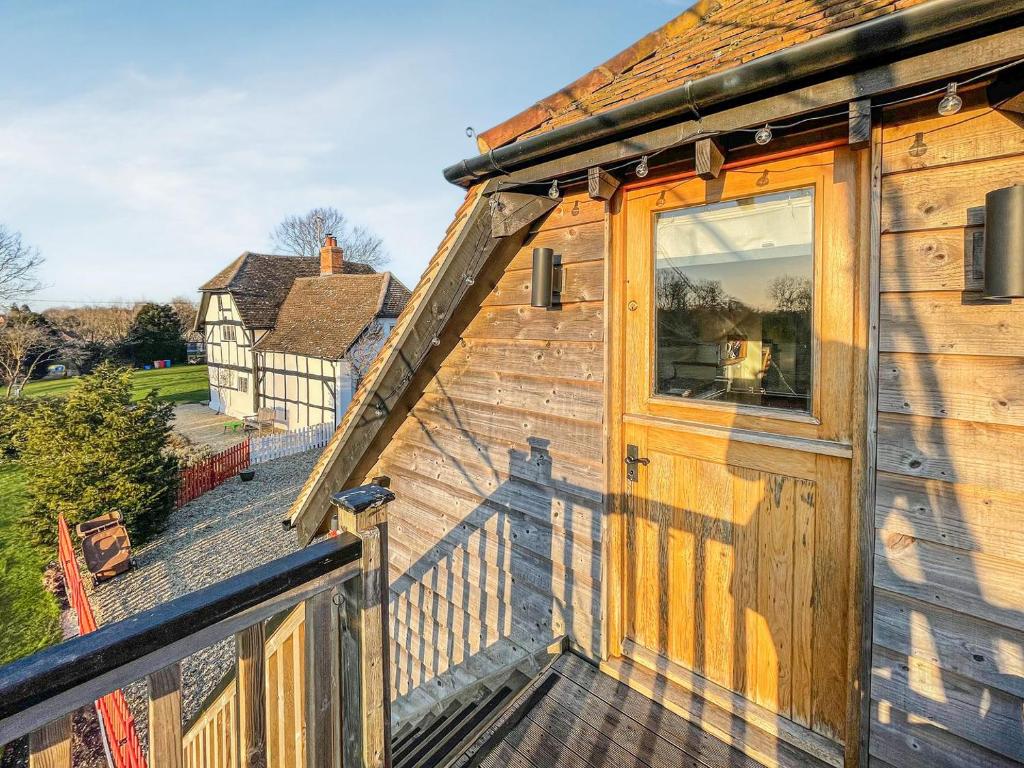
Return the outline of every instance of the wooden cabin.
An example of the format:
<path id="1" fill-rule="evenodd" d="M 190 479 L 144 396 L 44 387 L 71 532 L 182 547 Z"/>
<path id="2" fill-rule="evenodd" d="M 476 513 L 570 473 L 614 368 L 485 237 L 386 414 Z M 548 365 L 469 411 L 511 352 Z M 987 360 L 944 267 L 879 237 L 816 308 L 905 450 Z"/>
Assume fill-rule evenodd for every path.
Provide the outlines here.
<path id="1" fill-rule="evenodd" d="M 178 621 L 164 651 L 154 639 L 119 667 L 89 645 L 73 677 L 68 654 L 32 695 L 46 656 L 0 675 L 0 737 L 35 728 L 104 689 L 79 682 L 89 668 L 108 688 L 175 662 L 199 642 L 239 633 L 237 675 L 183 737 L 172 713 L 150 721 L 196 765 L 289 765 L 502 766 L 1001 767 L 1024 761 L 1024 185 L 1024 0 L 704 0 L 571 84 L 478 136 L 479 153 L 444 170 L 467 193 L 436 253 L 286 521 L 309 548 L 196 602 L 215 605 L 198 620 L 180 604 L 131 627 L 135 634 Z M 32 744 L 40 755 L 62 741 L 39 730 Z M 262 622 L 294 605 L 302 608 L 272 626 Z"/>

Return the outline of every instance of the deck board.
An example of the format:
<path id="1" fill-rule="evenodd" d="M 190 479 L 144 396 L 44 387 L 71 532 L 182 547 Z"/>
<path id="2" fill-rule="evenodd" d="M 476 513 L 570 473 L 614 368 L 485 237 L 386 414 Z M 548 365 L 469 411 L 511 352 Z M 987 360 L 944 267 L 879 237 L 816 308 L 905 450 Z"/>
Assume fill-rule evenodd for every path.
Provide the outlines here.
<path id="1" fill-rule="evenodd" d="M 481 738 L 469 751 L 473 756 L 467 764 L 484 767 L 506 765 L 518 768 L 668 768 L 764 768 L 761 764 L 703 731 L 697 726 L 602 672 L 588 662 L 571 653 L 565 653 L 557 660 L 532 687 L 535 693 L 523 697 L 513 705 L 506 727 Z"/>

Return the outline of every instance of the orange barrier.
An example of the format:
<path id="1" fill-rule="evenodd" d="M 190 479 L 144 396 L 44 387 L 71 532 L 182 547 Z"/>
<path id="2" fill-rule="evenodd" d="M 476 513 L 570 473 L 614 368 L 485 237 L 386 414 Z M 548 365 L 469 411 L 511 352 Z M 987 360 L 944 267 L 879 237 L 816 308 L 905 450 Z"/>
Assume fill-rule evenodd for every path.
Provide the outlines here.
<path id="1" fill-rule="evenodd" d="M 212 456 L 193 466 L 186 468 L 181 474 L 176 506 L 180 507 L 219 485 L 250 465 L 249 441 L 247 440 Z"/>
<path id="2" fill-rule="evenodd" d="M 138 737 L 134 720 L 121 689 L 117 689 L 96 701 L 96 706 L 101 716 L 107 743 L 111 752 L 116 768 L 148 768 Z M 58 558 L 64 574 L 65 590 L 69 601 L 77 616 L 79 634 L 84 635 L 96 630 L 97 625 L 83 585 L 69 531 L 62 514 L 58 516 Z"/>

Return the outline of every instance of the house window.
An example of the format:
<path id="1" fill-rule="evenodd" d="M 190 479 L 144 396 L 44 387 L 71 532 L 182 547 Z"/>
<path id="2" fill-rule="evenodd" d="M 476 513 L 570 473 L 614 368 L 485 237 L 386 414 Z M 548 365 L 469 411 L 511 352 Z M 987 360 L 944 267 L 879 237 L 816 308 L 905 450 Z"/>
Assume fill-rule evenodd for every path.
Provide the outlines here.
<path id="1" fill-rule="evenodd" d="M 234 326 L 230 325 L 222 326 L 222 337 L 224 341 L 228 341 L 232 342 L 236 341 L 236 331 Z"/>
<path id="2" fill-rule="evenodd" d="M 240 392 L 247 393 L 248 391 L 248 377 L 244 375 L 238 375 L 238 388 Z"/>
<path id="3" fill-rule="evenodd" d="M 809 411 L 812 375 L 812 325 L 814 238 L 814 189 L 799 189 L 659 213 L 655 221 L 655 342 L 656 352 L 655 393 L 666 396 Z"/>

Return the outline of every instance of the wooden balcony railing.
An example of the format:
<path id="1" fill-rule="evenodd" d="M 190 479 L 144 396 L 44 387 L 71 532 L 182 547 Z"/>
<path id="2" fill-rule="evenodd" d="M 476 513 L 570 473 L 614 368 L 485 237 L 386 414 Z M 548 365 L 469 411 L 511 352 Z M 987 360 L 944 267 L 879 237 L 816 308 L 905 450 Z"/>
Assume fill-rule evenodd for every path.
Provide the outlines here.
<path id="1" fill-rule="evenodd" d="M 73 711 L 139 679 L 147 678 L 149 691 L 148 743 L 150 768 L 179 768 L 185 765 L 221 765 L 233 768 L 263 768 L 268 765 L 268 722 L 273 720 L 276 754 L 287 752 L 289 742 L 275 713 L 280 712 L 279 687 L 269 683 L 265 623 L 275 616 L 287 614 L 292 678 L 287 696 L 302 695 L 301 708 L 291 708 L 292 739 L 301 739 L 301 747 L 290 754 L 303 756 L 306 767 L 383 768 L 390 765 L 389 648 L 387 606 L 387 503 L 395 497 L 383 487 L 366 486 L 335 495 L 342 533 L 267 564 L 0 668 L 0 745 L 30 733 L 30 765 L 57 768 L 71 767 L 70 718 Z M 215 704 L 223 713 L 209 739 L 195 743 L 193 722 L 186 750 L 181 717 L 180 660 L 230 636 L 237 641 L 233 691 L 221 691 Z M 296 610 L 302 613 L 302 632 L 294 621 Z"/>

